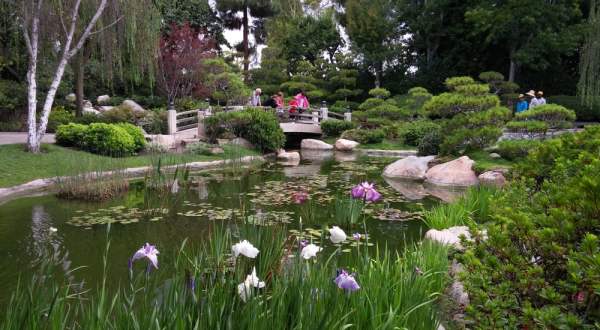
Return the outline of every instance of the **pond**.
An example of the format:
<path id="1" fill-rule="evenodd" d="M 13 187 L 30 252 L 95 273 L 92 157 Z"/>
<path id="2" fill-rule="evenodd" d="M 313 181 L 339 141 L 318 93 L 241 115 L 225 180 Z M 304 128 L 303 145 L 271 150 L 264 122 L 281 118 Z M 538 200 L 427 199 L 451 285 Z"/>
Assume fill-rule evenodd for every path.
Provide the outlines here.
<path id="1" fill-rule="evenodd" d="M 102 277 L 103 257 L 105 251 L 108 223 L 110 223 L 110 248 L 108 265 L 115 286 L 127 277 L 127 262 L 133 252 L 146 242 L 154 243 L 161 252 L 161 260 L 167 260 L 170 251 L 176 251 L 185 239 L 198 242 L 205 240 L 215 223 L 224 223 L 229 227 L 245 221 L 260 226 L 285 226 L 292 234 L 301 229 L 308 237 L 319 238 L 319 231 L 328 226 L 338 225 L 340 208 L 346 207 L 340 202 L 348 199 L 350 188 L 362 181 L 373 181 L 383 197 L 378 203 L 366 205 L 364 209 L 364 226 L 362 220 L 352 228 L 343 227 L 350 236 L 355 232 L 364 233 L 366 227 L 370 241 L 391 249 L 401 249 L 406 245 L 420 240 L 427 229 L 420 220 L 422 212 L 440 202 L 436 197 L 423 197 L 416 201 L 409 184 L 388 183 L 381 176 L 382 170 L 392 159 L 358 157 L 325 159 L 314 157 L 303 161 L 299 166 L 284 166 L 274 163 L 267 163 L 236 176 L 218 171 L 195 173 L 191 176 L 190 184 L 167 197 L 146 189 L 143 181 L 132 181 L 128 194 L 106 202 L 87 202 L 59 199 L 52 195 L 38 196 L 23 198 L 0 205 L 0 281 L 4 284 L 0 288 L 0 306 L 7 302 L 20 277 L 24 280 L 35 270 L 48 247 L 60 257 L 60 268 L 63 273 L 94 287 Z M 294 203 L 294 192 L 307 192 L 311 199 L 302 205 Z M 301 225 L 299 219 L 306 213 L 306 208 L 313 208 L 313 217 L 306 215 Z M 67 272 L 79 266 L 86 266 L 73 273 Z M 160 262 L 168 268 L 169 262 Z"/>

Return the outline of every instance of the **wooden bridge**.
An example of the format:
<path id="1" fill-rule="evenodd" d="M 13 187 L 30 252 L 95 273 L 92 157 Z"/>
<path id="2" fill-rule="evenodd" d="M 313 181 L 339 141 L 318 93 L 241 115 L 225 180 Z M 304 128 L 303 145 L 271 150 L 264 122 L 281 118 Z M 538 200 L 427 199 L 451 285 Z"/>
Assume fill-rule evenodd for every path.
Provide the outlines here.
<path id="1" fill-rule="evenodd" d="M 299 134 L 322 135 L 320 124 L 321 121 L 329 119 L 335 119 L 351 121 L 351 113 L 349 112 L 342 114 L 328 111 L 328 107 L 306 109 L 300 113 L 296 110 L 296 112 L 291 112 L 289 107 L 277 109 L 267 108 L 262 109 L 275 113 L 280 122 L 280 126 L 285 134 Z M 198 130 L 196 136 L 200 138 L 205 137 L 205 129 L 203 123 L 204 118 L 211 116 L 214 114 L 210 107 L 207 109 L 200 109 L 181 112 L 177 112 L 174 110 L 168 110 L 168 126 L 169 134 L 180 134 L 185 131 L 189 132 Z M 234 111 L 243 111 L 248 107 L 242 106 L 226 107 L 223 111 L 229 112 Z"/>

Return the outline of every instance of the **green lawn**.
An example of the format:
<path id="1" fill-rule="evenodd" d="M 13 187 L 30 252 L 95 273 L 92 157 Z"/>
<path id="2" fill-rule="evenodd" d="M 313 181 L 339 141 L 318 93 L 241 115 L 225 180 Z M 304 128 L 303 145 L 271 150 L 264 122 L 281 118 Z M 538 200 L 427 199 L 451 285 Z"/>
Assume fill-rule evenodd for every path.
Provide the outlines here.
<path id="1" fill-rule="evenodd" d="M 481 173 L 490 170 L 502 168 L 511 168 L 514 164 L 514 162 L 505 159 L 499 158 L 500 159 L 495 159 L 489 156 L 489 152 L 483 151 L 478 151 L 474 152 L 467 153 L 468 156 L 476 162 L 475 167 L 476 172 Z"/>
<path id="2" fill-rule="evenodd" d="M 158 159 L 158 155 L 146 155 L 118 158 L 102 156 L 49 144 L 43 146 L 43 153 L 37 155 L 26 152 L 23 145 L 12 144 L 14 145 L 0 145 L 0 187 L 7 187 L 28 182 L 32 180 L 63 175 L 71 175 L 91 171 L 101 171 L 122 168 L 148 166 Z M 209 156 L 186 154 L 170 154 L 162 156 L 162 164 L 166 165 L 173 164 L 179 164 L 188 162 L 216 160 L 258 154 L 257 152 L 245 149 L 241 149 L 234 147 L 224 146 L 225 153 L 217 156 Z"/>
<path id="3" fill-rule="evenodd" d="M 389 150 L 416 150 L 416 147 L 405 145 L 396 141 L 386 139 L 383 142 L 375 144 L 360 144 L 357 149 L 368 149 Z M 322 139 L 325 143 L 334 144 L 339 137 L 329 137 Z"/>

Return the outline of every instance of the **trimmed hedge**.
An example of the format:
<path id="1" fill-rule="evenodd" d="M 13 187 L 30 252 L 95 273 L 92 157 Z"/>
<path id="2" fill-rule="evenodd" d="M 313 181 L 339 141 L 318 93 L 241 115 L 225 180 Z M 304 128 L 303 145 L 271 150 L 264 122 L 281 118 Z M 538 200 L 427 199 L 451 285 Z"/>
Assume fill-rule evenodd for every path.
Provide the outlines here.
<path id="1" fill-rule="evenodd" d="M 525 121 L 534 120 L 546 122 L 549 128 L 562 128 L 571 127 L 571 122 L 575 120 L 576 118 L 575 112 L 557 104 L 545 104 L 523 112 L 519 113 L 515 115 L 515 120 L 520 121 Z"/>
<path id="2" fill-rule="evenodd" d="M 429 120 L 421 120 L 417 121 L 409 122 L 401 126 L 398 130 L 398 134 L 399 138 L 403 140 L 404 143 L 411 146 L 418 146 L 425 135 L 431 132 L 436 130 L 440 130 L 441 126 Z"/>
<path id="3" fill-rule="evenodd" d="M 115 125 L 122 128 L 133 138 L 135 146 L 135 150 L 133 151 L 137 152 L 143 150 L 146 145 L 146 140 L 144 135 L 140 128 L 134 125 L 127 123 L 120 123 Z"/>
<path id="4" fill-rule="evenodd" d="M 402 109 L 394 105 L 387 103 L 385 103 L 370 109 L 366 111 L 367 117 L 372 118 L 383 118 L 391 120 L 398 120 L 405 119 L 411 116 L 410 112 L 404 109 Z"/>
<path id="5" fill-rule="evenodd" d="M 76 147 L 94 153 L 116 157 L 129 156 L 142 149 L 146 144 L 144 136 L 141 130 L 137 127 L 133 125 L 124 123 L 118 124 L 94 123 L 87 125 L 72 123 L 66 125 L 61 125 L 57 128 L 56 139 L 59 145 L 70 147 Z"/>
<path id="6" fill-rule="evenodd" d="M 352 129 L 344 132 L 341 137 L 345 139 L 353 140 L 362 144 L 373 144 L 380 143 L 384 140 L 385 136 L 385 132 L 381 129 Z"/>
<path id="7" fill-rule="evenodd" d="M 351 122 L 342 120 L 334 119 L 329 119 L 321 122 L 321 128 L 323 133 L 327 136 L 337 136 L 341 135 L 344 131 L 355 128 L 355 125 Z"/>
<path id="8" fill-rule="evenodd" d="M 51 133 L 56 132 L 58 126 L 63 125 L 74 122 L 75 118 L 74 114 L 70 111 L 66 110 L 63 106 L 59 106 L 52 109 L 49 116 L 47 127 L 47 132 Z"/>
<path id="9" fill-rule="evenodd" d="M 70 123 L 65 125 L 59 125 L 56 130 L 55 138 L 58 145 L 68 147 L 72 147 L 80 145 L 87 131 L 88 127 L 87 125 L 74 123 Z"/>

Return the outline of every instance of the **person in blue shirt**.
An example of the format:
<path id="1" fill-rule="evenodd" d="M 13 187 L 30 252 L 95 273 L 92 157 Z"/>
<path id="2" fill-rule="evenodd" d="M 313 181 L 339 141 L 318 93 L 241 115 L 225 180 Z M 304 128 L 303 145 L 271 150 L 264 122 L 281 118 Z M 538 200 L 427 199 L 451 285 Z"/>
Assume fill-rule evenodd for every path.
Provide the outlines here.
<path id="1" fill-rule="evenodd" d="M 525 111 L 529 109 L 529 104 L 525 98 L 526 97 L 522 94 L 519 95 L 519 100 L 516 106 L 516 113 L 519 113 Z"/>

